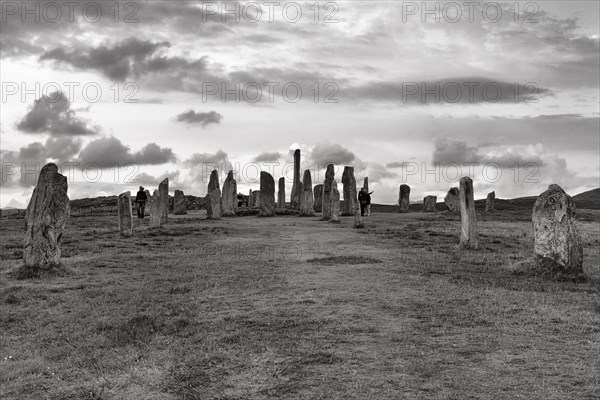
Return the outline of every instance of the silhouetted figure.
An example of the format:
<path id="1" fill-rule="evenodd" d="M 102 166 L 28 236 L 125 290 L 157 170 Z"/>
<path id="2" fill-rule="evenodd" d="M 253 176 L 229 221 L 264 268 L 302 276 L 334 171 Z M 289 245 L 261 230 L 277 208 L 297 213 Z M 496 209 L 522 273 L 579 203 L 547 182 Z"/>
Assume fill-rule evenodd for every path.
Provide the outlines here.
<path id="1" fill-rule="evenodd" d="M 142 186 L 140 186 L 138 192 L 137 192 L 135 201 L 137 205 L 138 218 L 144 218 L 145 205 L 146 205 L 147 200 L 147 196 Z"/>
<path id="2" fill-rule="evenodd" d="M 365 213 L 368 217 L 370 214 L 371 195 L 374 192 L 369 192 L 364 188 L 362 188 L 359 193 L 358 195 L 358 199 L 360 204 L 361 212 L 361 216 L 365 216 Z"/>

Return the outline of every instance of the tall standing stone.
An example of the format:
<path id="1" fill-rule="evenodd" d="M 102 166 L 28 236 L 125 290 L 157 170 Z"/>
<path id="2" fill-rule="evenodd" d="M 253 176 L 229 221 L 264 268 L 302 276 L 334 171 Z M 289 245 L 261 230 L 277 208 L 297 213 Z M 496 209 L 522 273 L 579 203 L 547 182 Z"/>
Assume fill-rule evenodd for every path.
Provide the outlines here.
<path id="1" fill-rule="evenodd" d="M 259 207 L 260 199 L 260 191 L 252 191 L 252 194 L 250 200 L 251 207 Z"/>
<path id="2" fill-rule="evenodd" d="M 398 212 L 403 213 L 405 213 L 409 211 L 410 199 L 410 188 L 407 184 L 402 184 L 399 188 L 399 197 L 398 201 L 399 205 L 399 209 Z"/>
<path id="3" fill-rule="evenodd" d="M 305 169 L 303 176 L 303 190 L 302 197 L 300 203 L 300 216 L 314 216 L 314 201 L 312 183 L 311 173 L 309 169 Z"/>
<path id="4" fill-rule="evenodd" d="M 362 215 L 361 214 L 360 205 L 357 203 L 356 202 L 355 207 L 354 215 L 355 219 L 354 228 L 364 228 L 364 224 Z"/>
<path id="5" fill-rule="evenodd" d="M 455 187 L 452 187 L 448 192 L 444 198 L 444 200 L 445 204 L 450 212 L 459 212 L 460 210 L 459 188 Z"/>
<path id="6" fill-rule="evenodd" d="M 368 194 L 369 190 L 369 186 L 368 177 L 364 177 L 363 182 L 363 188 L 365 188 Z"/>
<path id="7" fill-rule="evenodd" d="M 207 219 L 219 219 L 221 214 L 221 194 L 218 175 L 218 170 L 213 170 L 210 175 L 207 194 L 205 198 L 205 201 L 207 213 Z"/>
<path id="8" fill-rule="evenodd" d="M 314 187 L 314 211 L 317 212 L 321 212 L 323 208 L 323 184 L 319 184 Z"/>
<path id="9" fill-rule="evenodd" d="M 436 206 L 437 200 L 437 196 L 433 196 L 429 195 L 430 196 L 425 196 L 423 202 L 423 212 L 437 212 Z"/>
<path id="10" fill-rule="evenodd" d="M 459 191 L 461 219 L 461 228 L 460 245 L 462 248 L 475 249 L 479 248 L 479 241 L 477 229 L 475 207 L 473 185 L 472 179 L 468 177 L 464 177 L 460 179 L 460 187 Z"/>
<path id="11" fill-rule="evenodd" d="M 300 164 L 301 160 L 300 149 L 296 149 L 294 152 L 294 159 L 293 182 L 291 194 L 291 208 L 295 210 L 299 210 L 303 188 L 302 182 L 300 180 Z"/>
<path id="12" fill-rule="evenodd" d="M 553 272 L 574 273 L 580 273 L 583 269 L 583 249 L 575 218 L 575 204 L 570 196 L 558 185 L 552 184 L 539 196 L 534 204 L 532 216 L 534 231 L 534 252 L 537 265 L 542 269 Z"/>
<path id="13" fill-rule="evenodd" d="M 187 210 L 186 205 L 184 192 L 180 190 L 175 190 L 174 193 L 174 214 L 177 215 L 182 215 L 187 214 Z"/>
<path id="14" fill-rule="evenodd" d="M 233 216 L 236 214 L 237 204 L 237 183 L 233 175 L 233 171 L 229 171 L 223 185 L 221 206 L 222 204 L 222 216 Z"/>
<path id="15" fill-rule="evenodd" d="M 260 177 L 259 208 L 259 212 L 258 216 L 265 217 L 275 216 L 275 186 L 273 177 L 267 172 L 261 171 Z"/>
<path id="16" fill-rule="evenodd" d="M 67 178 L 58 172 L 57 164 L 48 163 L 41 170 L 36 187 L 34 189 L 25 214 L 26 228 L 24 239 L 23 257 L 25 266 L 49 269 L 60 264 L 62 235 L 70 212 L 69 199 L 67 193 L 68 187 Z"/>
<path id="17" fill-rule="evenodd" d="M 326 169 L 325 178 L 323 186 L 322 212 L 322 221 L 327 221 L 331 219 L 331 206 L 332 202 L 331 197 L 332 183 L 334 180 L 335 171 L 334 168 L 334 164 L 328 164 Z"/>
<path id="18" fill-rule="evenodd" d="M 117 204 L 119 227 L 120 237 L 128 237 L 132 235 L 133 231 L 133 216 L 130 190 L 119 195 L 117 200 Z"/>
<path id="19" fill-rule="evenodd" d="M 486 210 L 487 212 L 491 212 L 495 211 L 495 191 L 491 191 L 493 192 L 488 193 L 486 200 Z"/>
<path id="20" fill-rule="evenodd" d="M 282 177 L 278 179 L 278 196 L 277 207 L 283 209 L 285 208 L 285 179 L 286 178 Z"/>
<path id="21" fill-rule="evenodd" d="M 161 213 L 160 196 L 158 190 L 154 190 L 152 198 L 148 206 L 150 213 L 150 227 L 161 227 L 163 223 L 161 222 L 163 221 Z"/>
<path id="22" fill-rule="evenodd" d="M 342 177 L 343 190 L 344 202 L 344 208 L 342 214 L 344 216 L 353 216 L 355 207 L 358 201 L 357 198 L 357 194 L 356 181 L 354 175 L 354 167 L 346 166 L 345 165 Z"/>
<path id="23" fill-rule="evenodd" d="M 330 221 L 328 222 L 335 223 L 340 223 L 340 195 L 337 183 L 334 179 L 330 184 L 331 188 L 330 215 Z"/>
<path id="24" fill-rule="evenodd" d="M 169 181 L 166 177 L 159 185 L 158 189 L 159 195 L 159 203 L 160 207 L 159 211 L 161 220 L 161 225 L 166 224 L 168 219 L 169 203 L 169 198 L 168 194 L 169 190 Z"/>

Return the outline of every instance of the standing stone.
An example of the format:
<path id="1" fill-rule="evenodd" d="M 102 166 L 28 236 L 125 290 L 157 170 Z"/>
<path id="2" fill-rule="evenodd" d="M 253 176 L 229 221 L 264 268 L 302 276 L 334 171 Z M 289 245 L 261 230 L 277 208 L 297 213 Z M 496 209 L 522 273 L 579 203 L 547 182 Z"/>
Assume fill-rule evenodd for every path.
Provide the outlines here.
<path id="1" fill-rule="evenodd" d="M 344 208 L 341 216 L 353 216 L 355 207 L 358 201 L 357 198 L 357 194 L 356 181 L 354 175 L 354 167 L 346 166 L 345 165 L 342 177 L 343 190 L 344 202 Z"/>
<path id="2" fill-rule="evenodd" d="M 132 235 L 133 231 L 133 216 L 130 191 L 122 193 L 118 196 L 117 205 L 119 225 L 119 231 L 121 237 L 128 237 Z"/>
<path id="3" fill-rule="evenodd" d="M 534 250 L 536 262 L 539 268 L 553 272 L 580 273 L 583 269 L 583 252 L 581 240 L 575 219 L 575 204 L 570 196 L 558 185 L 552 183 L 537 199 L 533 207 L 532 219 L 534 228 Z"/>
<path id="4" fill-rule="evenodd" d="M 337 183 L 334 179 L 330 184 L 331 188 L 331 192 L 330 213 L 331 211 L 330 217 L 330 221 L 328 222 L 335 223 L 341 223 L 339 218 L 340 214 L 340 195 Z"/>
<path id="5" fill-rule="evenodd" d="M 369 188 L 368 177 L 364 177 L 363 182 L 363 188 L 365 188 L 367 193 L 369 192 Z"/>
<path id="6" fill-rule="evenodd" d="M 180 190 L 175 190 L 174 193 L 174 214 L 177 215 L 182 215 L 187 214 L 187 212 L 185 198 L 184 192 Z"/>
<path id="7" fill-rule="evenodd" d="M 162 225 L 160 198 L 158 190 L 154 190 L 152 198 L 148 206 L 150 213 L 150 227 L 161 227 Z"/>
<path id="8" fill-rule="evenodd" d="M 219 219 L 221 214 L 221 194 L 218 175 L 218 171 L 214 169 L 211 173 L 209 181 L 207 194 L 205 198 L 205 201 L 207 213 L 207 219 Z"/>
<path id="9" fill-rule="evenodd" d="M 282 177 L 278 179 L 278 196 L 277 207 L 283 209 L 285 209 L 285 179 L 286 178 Z"/>
<path id="10" fill-rule="evenodd" d="M 364 226 L 363 219 L 361 213 L 360 206 L 357 202 L 355 205 L 355 210 L 354 215 L 355 219 L 354 228 L 364 228 Z"/>
<path id="11" fill-rule="evenodd" d="M 487 212 L 491 212 L 495 211 L 495 191 L 491 191 L 493 192 L 488 193 L 486 200 L 486 210 Z"/>
<path id="12" fill-rule="evenodd" d="M 300 216 L 314 216 L 314 202 L 311 173 L 309 169 L 305 169 L 303 177 L 303 190 L 302 197 L 300 203 Z"/>
<path id="13" fill-rule="evenodd" d="M 159 185 L 158 189 L 159 193 L 159 206 L 160 206 L 159 210 L 161 221 L 161 225 L 166 224 L 168 219 L 169 203 L 169 198 L 168 194 L 169 188 L 169 181 L 166 177 Z"/>
<path id="14" fill-rule="evenodd" d="M 237 183 L 233 175 L 233 171 L 229 171 L 223 185 L 222 196 L 222 216 L 233 216 L 236 214 L 237 204 Z"/>
<path id="15" fill-rule="evenodd" d="M 54 266 L 60 264 L 62 236 L 66 222 L 70 214 L 69 199 L 67 193 L 68 187 L 67 178 L 58 172 L 57 164 L 49 163 L 44 166 L 41 171 L 25 214 L 26 224 L 26 229 L 24 240 L 23 258 L 25 266 L 46 269 L 50 269 Z"/>
<path id="16" fill-rule="evenodd" d="M 460 210 L 459 188 L 455 187 L 454 187 L 449 190 L 444 199 L 445 204 L 450 212 L 459 212 Z"/>
<path id="17" fill-rule="evenodd" d="M 260 199 L 260 191 L 252 191 L 252 194 L 250 200 L 251 207 L 259 207 Z"/>
<path id="18" fill-rule="evenodd" d="M 300 160 L 301 162 L 300 154 L 300 150 L 296 149 L 294 153 L 294 161 L 293 182 L 291 196 L 291 208 L 295 210 L 299 210 L 303 188 L 302 182 L 300 180 Z"/>
<path id="19" fill-rule="evenodd" d="M 260 177 L 259 208 L 259 212 L 258 216 L 265 217 L 275 216 L 275 186 L 273 177 L 267 172 L 261 171 Z"/>
<path id="20" fill-rule="evenodd" d="M 410 188 L 407 184 L 402 184 L 399 188 L 399 198 L 398 202 L 399 204 L 399 208 L 398 212 L 403 213 L 405 213 L 409 211 L 410 198 Z"/>
<path id="21" fill-rule="evenodd" d="M 479 248 L 479 242 L 476 221 L 475 204 L 474 199 L 473 182 L 471 178 L 467 177 L 460 178 L 460 191 L 459 196 L 460 200 L 461 224 L 461 228 L 460 245 L 462 248 L 475 249 Z"/>
<path id="22" fill-rule="evenodd" d="M 429 195 L 431 196 L 425 196 L 423 202 L 423 212 L 437 212 L 436 206 L 437 200 L 437 196 L 433 196 Z"/>
<path id="23" fill-rule="evenodd" d="M 331 218 L 331 212 L 332 196 L 331 192 L 332 188 L 332 183 L 334 180 L 335 171 L 334 170 L 334 164 L 328 164 L 325 175 L 325 180 L 323 186 L 322 212 L 322 221 L 329 221 Z"/>
<path id="24" fill-rule="evenodd" d="M 314 187 L 314 211 L 317 212 L 321 212 L 323 208 L 323 184 L 319 184 Z"/>

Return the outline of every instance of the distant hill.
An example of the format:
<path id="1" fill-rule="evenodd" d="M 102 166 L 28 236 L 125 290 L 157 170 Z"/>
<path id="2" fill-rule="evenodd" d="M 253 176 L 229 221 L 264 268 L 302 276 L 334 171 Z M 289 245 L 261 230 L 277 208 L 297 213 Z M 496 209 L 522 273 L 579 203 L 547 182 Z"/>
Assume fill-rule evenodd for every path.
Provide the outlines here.
<path id="1" fill-rule="evenodd" d="M 572 197 L 575 202 L 577 208 L 592 209 L 600 209 L 600 187 L 592 190 L 581 193 Z"/>

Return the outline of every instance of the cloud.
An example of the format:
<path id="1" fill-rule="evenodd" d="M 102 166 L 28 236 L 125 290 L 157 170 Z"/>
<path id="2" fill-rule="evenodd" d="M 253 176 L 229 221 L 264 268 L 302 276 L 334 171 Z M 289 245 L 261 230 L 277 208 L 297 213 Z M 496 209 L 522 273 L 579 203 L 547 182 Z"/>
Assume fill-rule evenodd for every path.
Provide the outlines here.
<path id="1" fill-rule="evenodd" d="M 138 173 L 133 180 L 141 185 L 146 185 L 150 187 L 158 186 L 159 183 L 166 178 L 168 177 L 170 186 L 177 185 L 176 183 L 179 179 L 180 175 L 180 171 L 176 171 L 170 172 L 168 171 L 156 177 L 152 175 L 142 172 Z"/>
<path id="2" fill-rule="evenodd" d="M 176 161 L 176 157 L 171 148 L 162 148 L 153 142 L 146 145 L 138 151 L 132 153 L 129 147 L 125 145 L 118 139 L 113 136 L 109 136 L 95 140 L 87 144 L 81 151 L 79 158 L 82 163 L 87 164 L 95 163 L 99 168 L 110 167 L 116 164 L 121 165 L 158 165 Z"/>
<path id="3" fill-rule="evenodd" d="M 59 92 L 55 92 L 47 96 L 43 95 L 40 99 L 36 100 L 27 113 L 16 125 L 17 129 L 23 132 L 36 134 L 39 133 L 49 133 L 55 135 L 93 135 L 99 133 L 100 129 L 98 126 L 89 126 L 88 122 L 77 117 L 75 111 L 71 109 L 70 101 L 63 95 Z"/>
<path id="4" fill-rule="evenodd" d="M 204 128 L 209 124 L 219 124 L 223 116 L 215 111 L 206 112 L 196 112 L 191 109 L 187 111 L 176 116 L 176 121 L 186 123 L 192 125 L 201 125 L 202 128 Z"/>
<path id="5" fill-rule="evenodd" d="M 465 141 L 449 139 L 438 139 L 435 143 L 435 147 L 433 155 L 433 162 L 441 164 L 466 163 L 482 163 L 483 159 L 481 155 L 478 154 L 479 148 L 475 146 L 471 146 Z"/>
<path id="6" fill-rule="evenodd" d="M 263 152 L 257 156 L 252 160 L 255 162 L 274 162 L 279 160 L 282 156 L 282 154 L 278 152 Z"/>
<path id="7" fill-rule="evenodd" d="M 331 163 L 338 165 L 351 165 L 356 159 L 354 153 L 338 144 L 318 144 L 310 151 L 309 156 L 311 160 L 322 168 L 324 168 Z"/>
<path id="8" fill-rule="evenodd" d="M 104 43 L 94 47 L 85 46 L 80 44 L 67 49 L 60 47 L 55 48 L 45 53 L 40 57 L 40 61 L 49 60 L 59 65 L 69 65 L 80 70 L 94 70 L 98 71 L 111 80 L 123 81 L 127 79 L 140 77 L 149 73 L 173 70 L 178 71 L 189 69 L 204 70 L 206 66 L 206 57 L 190 61 L 180 57 L 168 57 L 161 53 L 172 45 L 168 41 L 156 42 L 148 40 L 142 40 L 132 37 L 113 44 Z"/>

